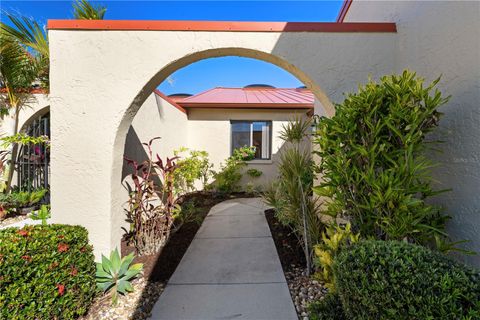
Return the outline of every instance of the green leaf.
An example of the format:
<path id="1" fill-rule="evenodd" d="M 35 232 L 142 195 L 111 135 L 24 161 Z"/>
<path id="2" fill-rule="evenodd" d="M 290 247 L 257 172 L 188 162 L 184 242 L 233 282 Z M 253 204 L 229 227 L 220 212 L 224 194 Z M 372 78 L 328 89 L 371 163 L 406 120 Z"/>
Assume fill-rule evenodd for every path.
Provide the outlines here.
<path id="1" fill-rule="evenodd" d="M 111 252 L 110 257 L 111 267 L 114 274 L 118 274 L 118 272 L 120 269 L 121 264 L 121 260 L 120 255 L 117 248 Z"/>

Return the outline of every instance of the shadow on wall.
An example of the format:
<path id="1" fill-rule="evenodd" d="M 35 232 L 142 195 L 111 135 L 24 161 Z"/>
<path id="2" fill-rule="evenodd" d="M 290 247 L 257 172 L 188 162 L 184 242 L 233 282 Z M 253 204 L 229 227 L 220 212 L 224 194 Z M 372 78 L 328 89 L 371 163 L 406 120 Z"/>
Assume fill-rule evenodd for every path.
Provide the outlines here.
<path id="1" fill-rule="evenodd" d="M 297 68 L 310 72 L 311 67 L 308 66 L 309 56 L 319 57 L 319 61 L 330 61 L 336 68 L 325 65 L 318 68 L 317 74 L 310 73 L 334 104 L 343 102 L 343 93 L 356 92 L 358 85 L 366 83 L 370 75 L 375 80 L 383 75 L 397 73 L 406 68 L 415 71 L 429 82 L 443 75 L 438 87 L 446 95 L 453 95 L 448 104 L 440 109 L 445 113 L 434 136 L 446 142 L 438 146 L 443 152 L 430 154 L 431 158 L 440 165 L 431 170 L 438 189 L 452 188 L 451 192 L 443 193 L 431 201 L 445 208 L 445 212 L 454 218 L 447 225 L 448 233 L 454 242 L 466 239 L 471 241 L 462 245 L 466 249 L 478 252 L 475 256 L 458 255 L 458 258 L 472 265 L 480 266 L 480 199 L 478 192 L 480 185 L 480 165 L 479 156 L 480 116 L 478 103 L 480 99 L 480 68 L 478 63 L 479 51 L 477 31 L 479 10 L 472 10 L 472 3 L 442 2 L 420 2 L 413 6 L 409 4 L 402 4 L 401 19 L 382 17 L 383 12 L 374 8 L 377 4 L 365 2 L 357 2 L 360 18 L 372 21 L 396 21 L 399 32 L 388 40 L 378 33 L 375 37 L 382 39 L 382 44 L 375 42 L 366 34 L 359 33 L 341 34 L 349 41 L 341 42 L 335 41 L 335 51 L 319 50 L 323 44 L 316 41 L 303 42 L 292 33 L 282 34 L 271 53 L 280 54 L 301 48 L 301 54 L 306 58 L 298 60 Z M 451 16 L 452 12 L 466 18 L 454 24 L 446 24 L 438 16 Z M 370 6 L 372 18 L 364 17 Z M 350 9 L 349 16 L 354 17 L 355 7 Z M 400 52 L 396 43 L 404 44 Z M 460 64 L 458 56 L 463 56 Z M 349 22 L 359 21 L 354 18 Z M 451 45 L 445 46 L 447 40 Z M 367 7 L 361 10 L 360 5 Z M 430 30 L 438 30 L 434 34 Z"/>
<path id="2" fill-rule="evenodd" d="M 139 164 L 149 159 L 147 152 L 143 143 L 138 136 L 133 126 L 130 126 L 127 136 L 124 151 L 124 157 L 133 160 L 137 161 Z M 133 172 L 133 168 L 124 160 L 122 168 L 122 184 L 129 193 L 131 189 L 131 180 L 129 177 Z M 154 176 L 153 178 L 155 182 L 158 186 L 163 185 L 158 177 Z M 153 155 L 155 158 L 155 149 Z"/>

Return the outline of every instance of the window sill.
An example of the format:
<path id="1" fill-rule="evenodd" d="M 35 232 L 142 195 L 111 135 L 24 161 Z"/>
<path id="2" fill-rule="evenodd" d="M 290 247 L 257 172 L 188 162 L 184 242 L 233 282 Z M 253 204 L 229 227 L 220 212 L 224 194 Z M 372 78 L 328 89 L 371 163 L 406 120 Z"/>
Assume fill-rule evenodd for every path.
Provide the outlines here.
<path id="1" fill-rule="evenodd" d="M 247 165 L 250 164 L 271 164 L 274 162 L 270 159 L 264 159 L 266 160 L 259 159 L 255 159 L 257 160 L 246 161 Z"/>

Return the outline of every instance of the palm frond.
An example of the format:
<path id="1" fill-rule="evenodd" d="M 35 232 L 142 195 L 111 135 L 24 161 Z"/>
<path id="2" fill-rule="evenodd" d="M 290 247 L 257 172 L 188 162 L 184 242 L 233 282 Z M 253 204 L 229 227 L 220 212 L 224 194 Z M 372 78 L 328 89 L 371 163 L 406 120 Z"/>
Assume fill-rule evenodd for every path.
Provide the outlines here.
<path id="1" fill-rule="evenodd" d="M 16 42 L 15 46 L 17 46 L 16 50 L 19 58 L 23 59 L 26 55 L 28 59 L 28 62 L 37 74 L 35 80 L 39 80 L 43 87 L 48 87 L 49 83 L 49 52 L 48 39 L 46 34 L 40 25 L 32 19 L 25 17 L 18 17 L 7 12 L 4 12 L 14 26 L 7 25 L 6 23 L 0 22 L 0 29 L 2 33 L 2 44 L 6 44 Z M 9 45 L 12 50 L 14 48 Z M 24 48 L 18 48 L 18 46 L 22 47 Z M 31 84 L 24 88 L 31 86 Z"/>
<path id="2" fill-rule="evenodd" d="M 32 50 L 43 58 L 48 60 L 49 54 L 48 38 L 42 27 L 35 21 L 29 18 L 25 17 L 18 17 L 5 11 L 4 15 L 6 15 L 14 26 L 14 27 L 8 25 L 0 21 L 1 28 L 7 33 L 16 39 L 23 45 L 27 47 Z"/>
<path id="3" fill-rule="evenodd" d="M 1 114 L 5 114 L 6 109 L 20 105 L 25 89 L 29 89 L 34 81 L 37 79 L 38 73 L 37 66 L 34 60 L 16 39 L 2 29 L 1 28 L 0 33 L 0 86 L 5 88 L 7 92 L 7 102 L 2 110 Z"/>
<path id="4" fill-rule="evenodd" d="M 73 14 L 74 14 L 75 19 L 90 20 L 103 20 L 107 9 L 104 7 L 99 5 L 97 6 L 92 5 L 89 1 L 85 0 L 77 0 L 73 5 L 74 10 Z"/>

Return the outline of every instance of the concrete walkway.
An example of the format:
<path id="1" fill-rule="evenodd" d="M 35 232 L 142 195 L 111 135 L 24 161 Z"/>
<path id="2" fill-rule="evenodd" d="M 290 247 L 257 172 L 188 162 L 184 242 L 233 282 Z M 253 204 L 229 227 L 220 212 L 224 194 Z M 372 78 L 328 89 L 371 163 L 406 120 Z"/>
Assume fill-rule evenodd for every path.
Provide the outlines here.
<path id="1" fill-rule="evenodd" d="M 152 319 L 166 319 L 170 320 L 193 319 L 197 320 L 216 319 L 294 320 L 298 319 L 294 307 L 278 256 L 264 213 L 265 207 L 259 198 L 229 200 L 214 206 L 209 213 L 152 311 Z"/>

